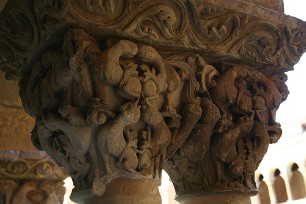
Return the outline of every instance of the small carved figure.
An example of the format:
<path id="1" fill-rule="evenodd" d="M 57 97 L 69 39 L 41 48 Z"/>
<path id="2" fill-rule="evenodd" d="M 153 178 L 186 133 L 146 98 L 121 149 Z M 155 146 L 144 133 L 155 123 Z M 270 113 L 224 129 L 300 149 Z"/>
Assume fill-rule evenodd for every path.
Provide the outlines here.
<path id="1" fill-rule="evenodd" d="M 255 160 L 256 164 L 256 169 L 263 158 L 266 153 L 267 152 L 270 141 L 270 140 L 267 127 L 266 124 L 259 122 L 255 121 L 252 131 L 253 135 L 255 136 L 254 147 L 253 153 L 256 158 Z"/>
<path id="2" fill-rule="evenodd" d="M 241 114 L 246 115 L 248 115 L 253 114 L 252 99 L 252 94 L 248 89 L 247 85 L 247 81 L 243 78 L 236 78 L 234 83 L 237 89 L 238 89 L 238 93 L 236 101 L 236 111 Z"/>
<path id="3" fill-rule="evenodd" d="M 154 66 L 151 68 L 157 70 L 151 71 L 148 69 L 143 70 L 146 72 L 147 78 L 150 77 L 150 79 L 154 81 L 156 88 L 158 94 L 165 92 L 166 98 L 165 96 L 164 107 L 165 111 L 171 114 L 172 118 L 176 120 L 180 120 L 180 116 L 176 112 L 175 108 L 173 107 L 171 94 L 178 88 L 181 82 L 178 74 L 172 66 L 166 64 L 163 59 L 158 53 L 155 49 L 150 46 L 144 45 L 140 46 L 136 57 L 145 62 L 149 63 Z M 145 83 L 144 87 L 148 86 Z"/>
<path id="4" fill-rule="evenodd" d="M 138 143 L 138 160 L 139 162 L 138 167 L 140 170 L 143 169 L 149 168 L 151 165 L 151 161 L 153 156 L 151 151 L 150 150 L 151 145 L 150 142 L 152 136 L 151 133 L 150 129 L 147 131 L 142 131 L 142 133 L 139 138 Z"/>
<path id="5" fill-rule="evenodd" d="M 194 127 L 200 118 L 202 114 L 202 109 L 200 105 L 196 104 L 186 104 L 182 111 L 183 120 L 181 121 L 181 125 L 178 129 L 176 133 L 173 137 L 172 141 L 174 141 L 167 149 L 167 158 L 168 158 L 172 157 L 175 153 L 182 145 L 184 143 Z"/>
<path id="6" fill-rule="evenodd" d="M 70 151 L 74 151 L 77 155 L 75 156 L 82 156 L 86 154 L 92 141 L 92 137 L 93 131 L 92 127 L 89 126 L 84 124 L 85 125 L 74 126 L 76 125 L 71 125 L 70 121 L 69 121 L 50 113 L 46 115 L 42 115 L 42 119 L 46 127 L 50 130 L 55 132 L 60 131 L 62 131 L 69 139 L 69 141 L 71 145 L 72 150 Z"/>
<path id="7" fill-rule="evenodd" d="M 153 106 L 147 101 L 146 105 L 143 105 L 142 110 L 143 115 L 142 116 L 143 121 L 147 123 L 149 126 L 149 130 L 148 131 L 152 133 L 150 141 L 150 147 L 152 154 L 154 158 L 159 157 L 158 161 L 156 163 L 154 175 L 155 178 L 159 178 L 161 175 L 162 170 L 164 162 L 166 161 L 166 150 L 171 141 L 171 132 L 164 120 L 161 113 Z"/>
<path id="8" fill-rule="evenodd" d="M 235 84 L 235 79 L 239 78 L 242 79 L 247 77 L 248 73 L 245 69 L 235 67 L 221 75 L 217 80 L 217 86 L 216 86 L 211 89 L 211 95 L 212 99 L 220 109 L 222 114 L 229 114 L 230 112 L 229 107 L 235 104 L 238 105 L 236 102 L 238 98 L 238 95 L 239 91 L 236 85 Z M 237 106 L 237 107 L 240 111 L 241 108 Z"/>
<path id="9" fill-rule="evenodd" d="M 138 165 L 138 160 L 135 156 L 135 153 L 138 153 L 137 146 L 137 141 L 138 143 L 137 137 L 138 135 L 136 131 L 132 131 L 128 130 L 126 132 L 126 140 L 127 144 L 121 155 L 119 159 L 119 162 L 122 166 L 122 168 L 129 172 L 134 173 L 136 173 L 136 170 L 135 170 Z"/>
<path id="10" fill-rule="evenodd" d="M 237 124 L 230 123 L 227 118 L 223 120 L 224 116 L 222 116 L 219 122 L 218 131 L 217 129 L 218 134 L 212 139 L 211 150 L 212 154 L 219 160 L 216 161 L 216 170 L 218 182 L 220 185 L 220 182 L 224 182 L 222 175 L 223 175 L 221 169 L 221 165 L 220 161 L 224 163 L 229 165 L 233 165 L 232 161 L 233 162 L 237 157 L 239 153 L 236 148 L 237 142 L 241 140 L 241 137 L 247 135 L 251 130 L 253 126 L 254 121 L 252 116 L 244 116 L 240 118 Z"/>
<path id="11" fill-rule="evenodd" d="M 189 137 L 188 137 L 183 145 L 182 144 L 181 150 L 188 159 L 192 161 L 197 161 L 202 159 L 209 150 L 210 149 L 211 137 L 213 133 L 214 128 L 217 122 L 220 118 L 220 113 L 217 107 L 212 101 L 205 97 L 201 99 L 201 107 L 203 111 L 201 118 L 195 126 Z"/>
<path id="12" fill-rule="evenodd" d="M 133 100 L 140 97 L 141 86 L 137 70 L 136 71 L 137 66 L 131 62 L 125 64 L 120 62 L 121 57 L 129 59 L 135 56 L 138 52 L 138 48 L 136 44 L 130 41 L 126 40 L 121 40 L 111 46 L 106 50 L 102 52 L 96 42 L 93 41 L 88 35 L 83 32 L 79 30 L 75 30 L 74 35 L 75 40 L 78 48 L 76 53 L 70 51 L 72 57 L 70 57 L 70 64 L 77 66 L 83 65 L 83 67 L 92 67 L 93 71 L 93 79 L 98 86 L 101 82 L 98 80 L 100 80 L 105 84 L 112 86 L 118 87 L 118 93 L 122 96 L 129 99 Z M 84 58 L 87 57 L 88 62 L 85 63 Z M 70 50 L 74 50 L 73 49 L 73 46 L 69 46 Z M 85 78 L 87 80 L 88 76 L 86 77 L 81 77 L 81 79 Z M 91 83 L 84 83 L 88 85 Z"/>
<path id="13" fill-rule="evenodd" d="M 99 130 L 96 136 L 97 138 L 97 145 L 103 159 L 107 176 L 109 176 L 113 173 L 114 169 L 114 165 L 118 162 L 123 152 L 127 147 L 127 143 L 124 138 L 124 129 L 127 125 L 131 125 L 137 123 L 140 118 L 140 106 L 137 105 L 138 101 L 134 102 L 130 102 L 125 104 L 121 107 L 121 114 L 112 120 L 104 124 Z M 125 159 L 125 164 L 131 164 L 131 166 L 124 166 L 123 168 L 130 172 L 134 172 L 137 167 L 138 161 L 136 154 L 136 152 L 130 151 L 126 152 Z M 131 161 L 134 160 L 134 162 Z"/>
<path id="14" fill-rule="evenodd" d="M 123 96 L 127 98 L 132 100 L 140 97 L 141 89 L 141 84 L 138 75 L 138 73 L 132 63 L 130 66 L 125 66 L 125 70 L 120 64 L 120 57 L 124 57 L 129 58 L 133 57 L 138 53 L 138 48 L 136 44 L 130 41 L 125 40 L 121 40 L 109 48 L 106 52 L 100 53 L 100 57 L 95 59 L 97 60 L 93 62 L 94 64 L 95 72 L 100 79 L 105 83 L 109 85 L 115 86 L 119 86 L 119 93 Z"/>

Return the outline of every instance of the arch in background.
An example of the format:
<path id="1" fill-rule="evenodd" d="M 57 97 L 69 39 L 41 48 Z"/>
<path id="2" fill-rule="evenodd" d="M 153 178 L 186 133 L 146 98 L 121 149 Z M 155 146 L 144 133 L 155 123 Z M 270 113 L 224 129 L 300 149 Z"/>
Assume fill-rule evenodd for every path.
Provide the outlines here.
<path id="1" fill-rule="evenodd" d="M 269 191 L 268 187 L 265 181 L 264 180 L 264 176 L 261 174 L 260 173 L 258 180 L 258 187 L 259 191 L 258 195 L 260 204 L 270 204 L 271 202 L 270 198 Z"/>
<path id="2" fill-rule="evenodd" d="M 293 200 L 297 200 L 300 199 L 305 198 L 306 195 L 305 184 L 304 178 L 302 174 L 299 170 L 299 167 L 297 163 L 293 163 L 290 168 L 290 172 L 289 181 L 290 190 L 292 197 Z"/>
<path id="3" fill-rule="evenodd" d="M 285 182 L 281 175 L 280 175 L 281 173 L 279 169 L 276 169 L 274 172 L 274 179 L 272 183 L 274 184 L 272 184 L 274 191 L 277 203 L 282 203 L 287 201 L 288 200 L 288 196 L 286 187 Z"/>

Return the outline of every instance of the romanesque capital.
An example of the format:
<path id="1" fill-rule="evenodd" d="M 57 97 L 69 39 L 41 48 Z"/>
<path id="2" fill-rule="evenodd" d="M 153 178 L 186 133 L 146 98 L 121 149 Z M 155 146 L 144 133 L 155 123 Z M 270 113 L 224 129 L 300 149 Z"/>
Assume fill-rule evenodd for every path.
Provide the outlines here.
<path id="1" fill-rule="evenodd" d="M 63 181 L 67 176 L 63 168 L 59 167 L 45 152 L 22 151 L 2 150 L 0 153 L 0 204 L 14 204 L 29 203 L 33 204 L 38 203 L 62 204 L 65 192 L 64 182 Z"/>
<path id="2" fill-rule="evenodd" d="M 285 100 L 289 92 L 285 84 L 285 76 L 279 75 L 266 75 L 250 67 L 238 65 L 234 65 L 224 70 L 210 67 L 214 72 L 213 84 L 209 87 L 201 98 L 201 103 L 202 115 L 187 138 L 178 151 L 167 162 L 165 169 L 172 180 L 176 190 L 178 201 L 192 195 L 223 194 L 227 193 L 252 195 L 258 193 L 254 179 L 254 173 L 268 149 L 269 144 L 277 142 L 282 133 L 280 126 L 275 120 L 276 111 L 283 100 Z"/>
<path id="3" fill-rule="evenodd" d="M 66 33 L 62 46 L 58 46 L 45 52 L 35 64 L 30 75 L 20 81 L 21 95 L 24 106 L 29 113 L 36 117 L 36 124 L 32 132 L 32 140 L 38 149 L 42 149 L 51 155 L 57 162 L 61 163 L 73 180 L 75 187 L 71 198 L 75 200 L 84 199 L 89 195 L 102 196 L 106 188 L 106 184 L 119 177 L 147 180 L 153 180 L 160 184 L 161 172 L 165 163 L 176 151 L 186 139 L 201 115 L 200 98 L 194 94 L 200 90 L 200 85 L 195 76 L 195 72 L 202 67 L 203 59 L 198 55 L 176 55 L 163 58 L 152 46 L 140 44 L 127 40 L 107 40 L 98 42 L 91 36 L 80 29 L 71 29 Z"/>
<path id="4" fill-rule="evenodd" d="M 223 0 L 117 0 L 33 0 L 23 1 L 13 0 L 8 2 L 0 17 L 0 69 L 6 73 L 7 78 L 19 80 L 20 94 L 25 110 L 37 120 L 32 133 L 32 140 L 36 147 L 45 151 L 58 163 L 62 165 L 73 180 L 75 186 L 71 198 L 76 201 L 94 203 L 93 199 L 116 203 L 115 193 L 108 189 L 117 189 L 117 194 L 132 198 L 131 189 L 116 186 L 128 186 L 129 181 L 135 186 L 147 186 L 140 182 L 149 182 L 148 191 L 135 187 L 141 198 L 148 199 L 154 198 L 151 204 L 161 202 L 155 187 L 160 181 L 162 168 L 168 172 L 175 186 L 179 199 L 197 195 L 236 194 L 249 196 L 257 192 L 254 180 L 254 172 L 265 154 L 270 143 L 275 143 L 281 136 L 280 124 L 275 121 L 276 111 L 288 95 L 285 72 L 292 69 L 306 49 L 306 22 L 282 14 L 282 1 L 267 2 L 260 0 L 253 1 Z"/>

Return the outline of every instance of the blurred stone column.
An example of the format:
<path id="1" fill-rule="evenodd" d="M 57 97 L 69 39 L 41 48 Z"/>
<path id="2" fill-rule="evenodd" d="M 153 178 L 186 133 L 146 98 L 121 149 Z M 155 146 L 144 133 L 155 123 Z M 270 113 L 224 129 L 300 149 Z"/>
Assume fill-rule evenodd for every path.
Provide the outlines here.
<path id="1" fill-rule="evenodd" d="M 4 74 L 0 72 L 0 204 L 16 204 L 27 203 L 36 204 L 40 203 L 59 204 L 63 202 L 63 197 L 65 193 L 64 183 L 63 180 L 67 177 L 64 169 L 59 167 L 45 152 L 36 150 L 31 142 L 31 131 L 34 121 L 32 118 L 25 113 L 21 104 L 20 99 L 18 94 L 19 90 L 16 82 L 8 81 L 4 79 Z"/>
<path id="2" fill-rule="evenodd" d="M 44 203 L 49 204 L 59 204 L 63 203 L 64 193 L 65 195 L 65 189 L 63 180 L 66 178 L 66 174 L 63 168 L 59 168 L 57 164 L 44 152 L 38 152 L 28 151 L 0 150 L 0 195 L 1 197 L 0 204 L 20 204 L 24 203 L 35 204 L 40 204 Z"/>

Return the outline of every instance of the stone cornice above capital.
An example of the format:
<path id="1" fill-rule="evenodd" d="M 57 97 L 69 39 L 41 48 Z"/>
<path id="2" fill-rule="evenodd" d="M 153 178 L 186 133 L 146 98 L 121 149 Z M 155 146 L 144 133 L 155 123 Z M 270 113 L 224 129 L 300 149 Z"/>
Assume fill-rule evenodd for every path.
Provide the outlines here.
<path id="1" fill-rule="evenodd" d="M 243 63 L 273 72 L 282 72 L 290 70 L 306 49 L 306 23 L 275 10 L 269 9 L 243 1 L 207 0 L 196 1 L 186 0 L 162 0 L 155 1 L 141 0 L 113 0 L 99 1 L 66 0 L 40 1 L 42 0 L 22 1 L 13 0 L 8 2 L 0 16 L 0 70 L 6 72 L 7 78 L 18 79 L 29 72 L 33 63 L 41 53 L 49 47 L 63 40 L 63 34 L 68 28 L 75 27 L 81 28 L 96 38 L 101 40 L 110 37 L 122 38 L 156 46 L 156 50 L 183 52 L 190 51 L 201 54 L 207 59 L 237 63 Z"/>

